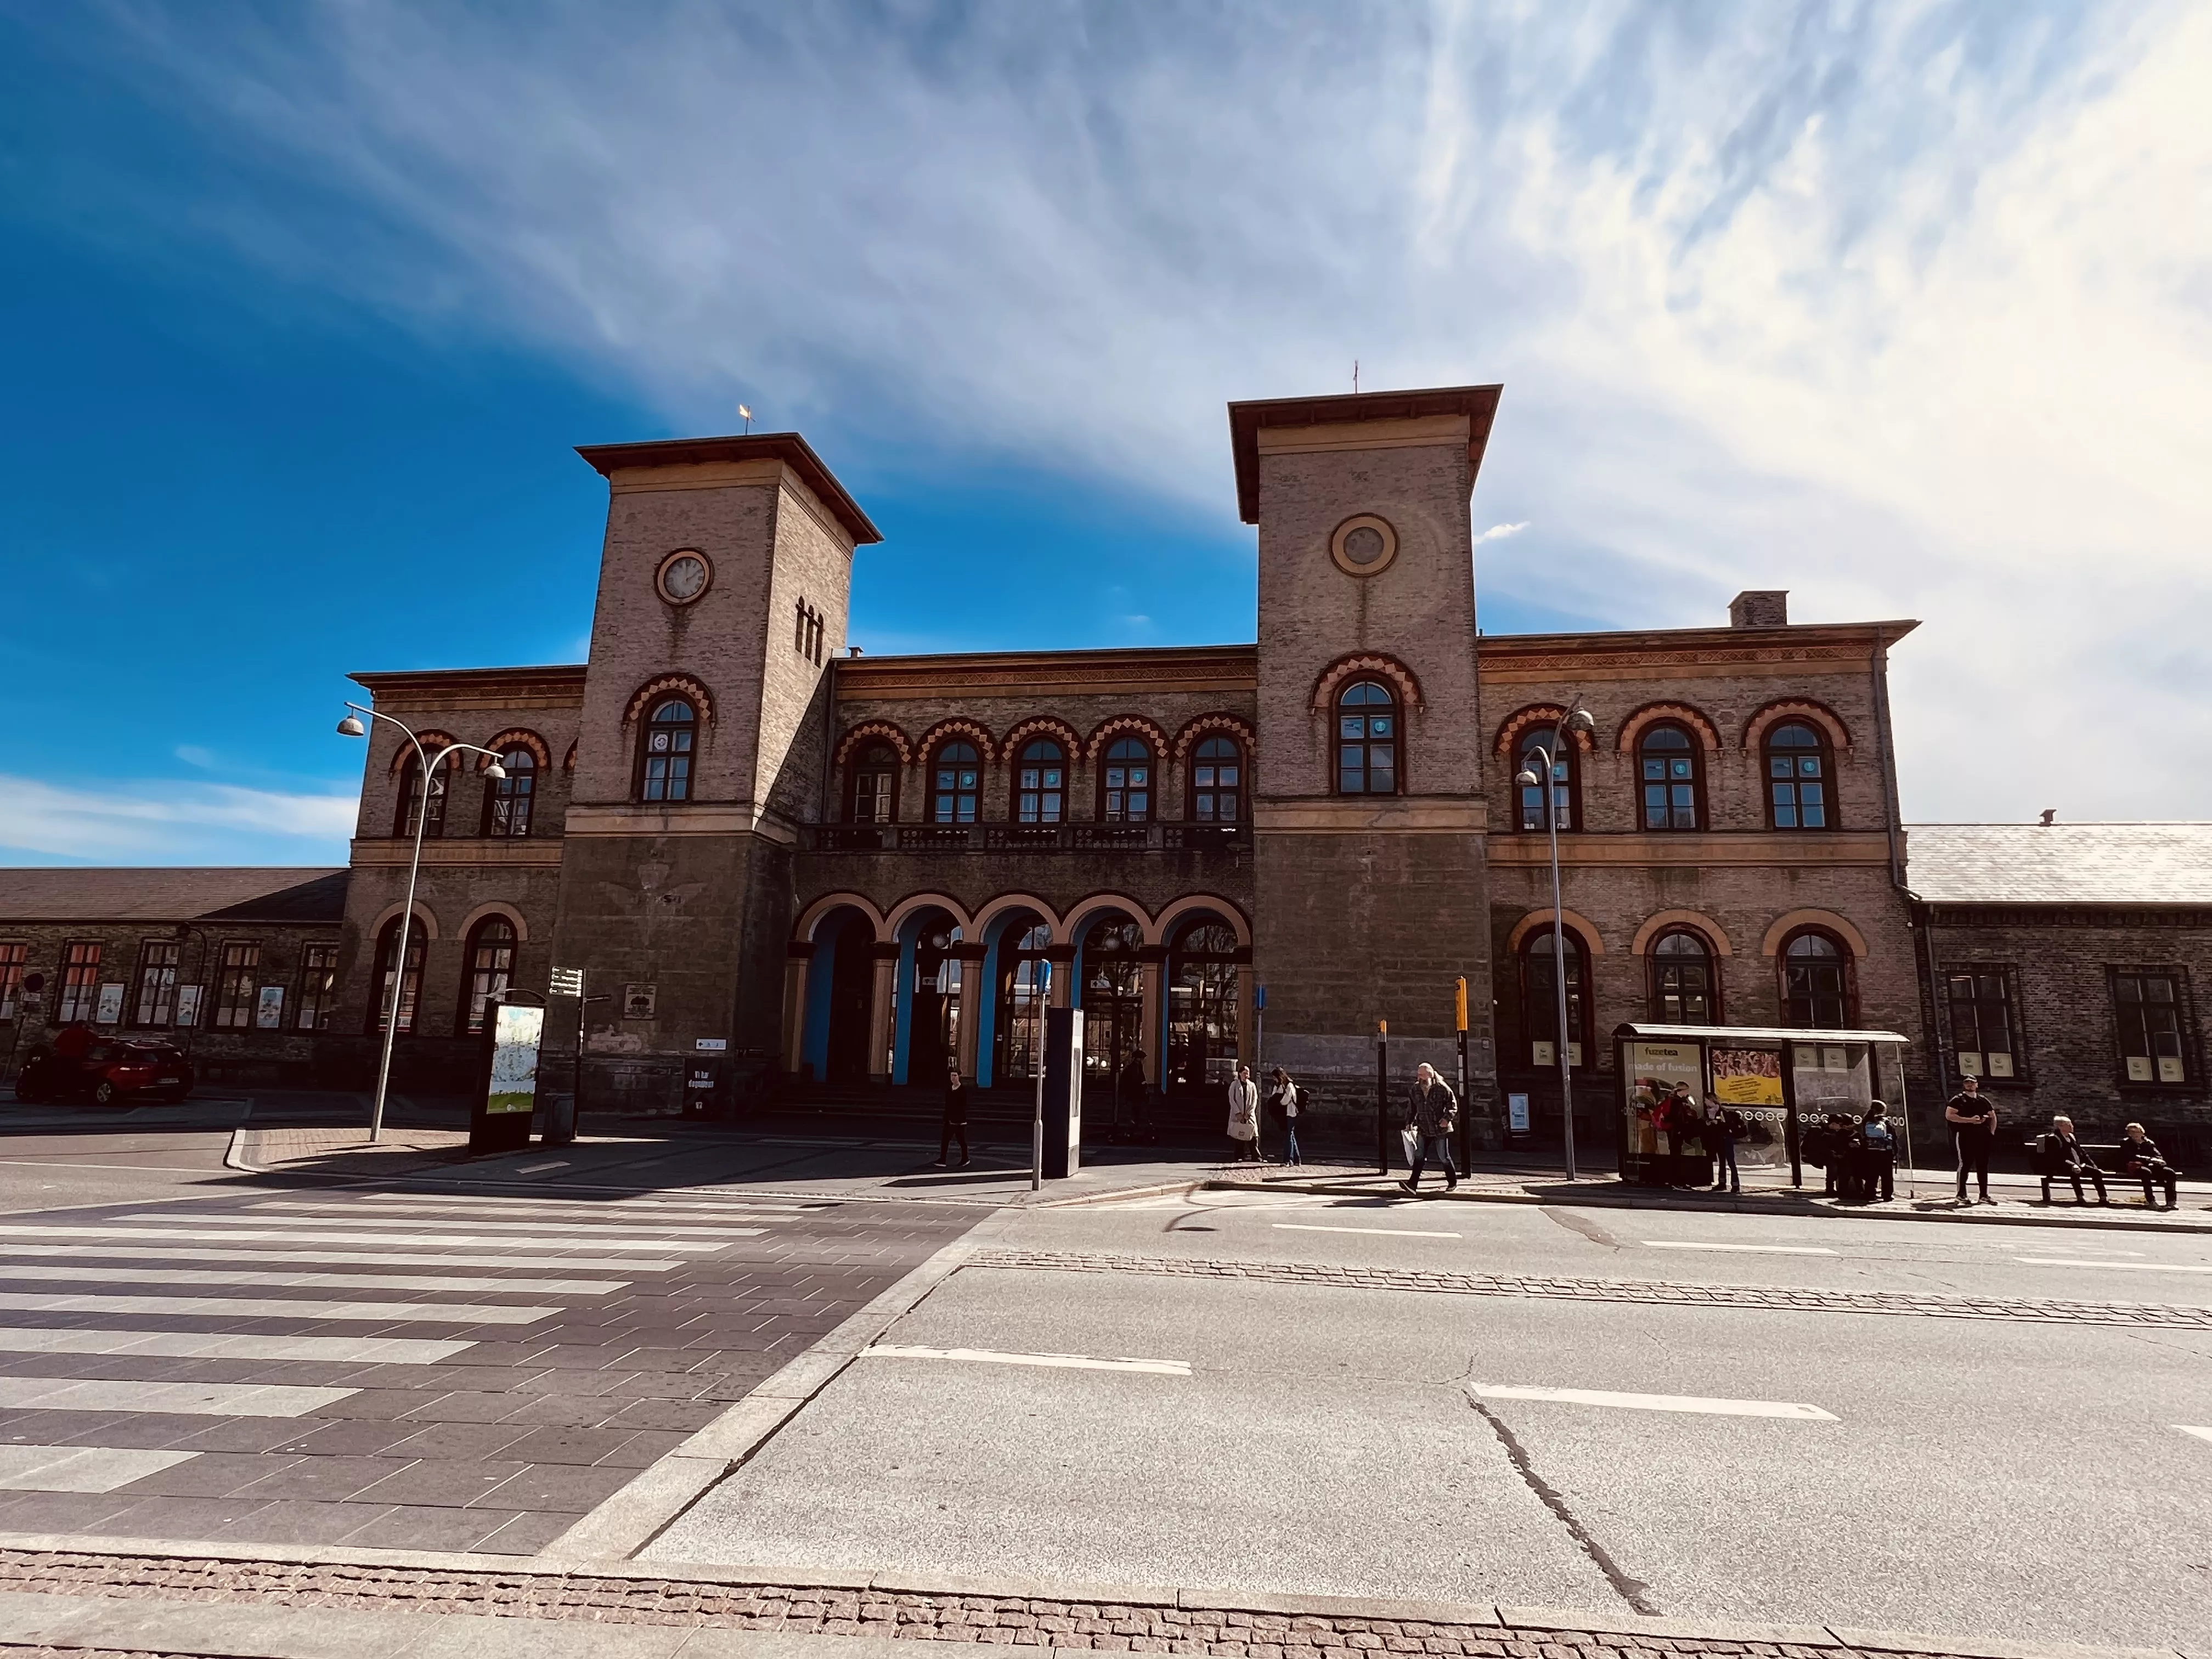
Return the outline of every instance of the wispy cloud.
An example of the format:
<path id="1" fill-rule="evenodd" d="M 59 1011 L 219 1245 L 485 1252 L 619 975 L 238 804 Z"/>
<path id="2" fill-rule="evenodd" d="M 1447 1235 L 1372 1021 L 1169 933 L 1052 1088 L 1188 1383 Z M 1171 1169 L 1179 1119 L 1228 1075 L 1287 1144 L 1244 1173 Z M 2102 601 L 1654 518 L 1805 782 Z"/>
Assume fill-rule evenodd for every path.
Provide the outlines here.
<path id="1" fill-rule="evenodd" d="M 119 784 L 114 791 L 100 793 L 59 787 L 31 778 L 0 775 L 0 859 L 10 862 L 91 860 L 157 864 L 242 861 L 241 852 L 252 848 L 281 861 L 343 861 L 357 813 L 358 794 L 289 793 L 209 784 L 146 782 Z"/>
<path id="2" fill-rule="evenodd" d="M 1474 540 L 1477 544 L 1502 540 L 1515 536 L 1529 528 L 1529 521 L 1522 521 L 1494 525 L 1475 536 Z"/>
<path id="3" fill-rule="evenodd" d="M 1632 3 L 1420 9 L 1377 3 L 1303 9 L 1085 7 L 495 10 L 393 5 L 270 13 L 265 27 L 209 30 L 195 9 L 117 10 L 147 87 L 228 139 L 268 185 L 223 202 L 144 203 L 292 273 L 434 326 L 502 333 L 654 399 L 676 425 L 726 424 L 732 400 L 888 464 L 941 468 L 946 451 L 1119 480 L 1226 514 L 1224 399 L 1339 388 L 1357 356 L 1368 386 L 1501 379 L 1508 388 L 1479 500 L 1540 534 L 1496 541 L 1483 586 L 1630 627 L 1713 621 L 1738 586 L 1789 586 L 1800 618 L 1922 615 L 1929 626 L 1898 652 L 1899 726 L 1911 811 L 1923 817 L 2212 814 L 2212 699 L 2139 668 L 2212 631 L 2212 244 L 2211 10 L 2177 4 L 1815 4 L 1729 12 Z M 2089 764 L 2117 707 L 2161 743 L 2121 784 Z M 359 216 L 349 238 L 283 205 L 303 189 Z"/>

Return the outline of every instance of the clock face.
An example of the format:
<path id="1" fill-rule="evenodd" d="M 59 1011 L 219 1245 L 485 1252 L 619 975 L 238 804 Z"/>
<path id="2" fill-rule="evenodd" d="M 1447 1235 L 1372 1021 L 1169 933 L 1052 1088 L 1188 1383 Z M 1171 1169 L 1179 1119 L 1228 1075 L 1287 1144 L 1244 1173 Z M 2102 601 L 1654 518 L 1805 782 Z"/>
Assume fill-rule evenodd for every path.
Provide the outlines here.
<path id="1" fill-rule="evenodd" d="M 661 564 L 657 580 L 658 588 L 665 600 L 680 605 L 690 602 L 704 592 L 709 580 L 710 570 L 703 556 L 693 551 L 683 551 L 672 555 Z"/>

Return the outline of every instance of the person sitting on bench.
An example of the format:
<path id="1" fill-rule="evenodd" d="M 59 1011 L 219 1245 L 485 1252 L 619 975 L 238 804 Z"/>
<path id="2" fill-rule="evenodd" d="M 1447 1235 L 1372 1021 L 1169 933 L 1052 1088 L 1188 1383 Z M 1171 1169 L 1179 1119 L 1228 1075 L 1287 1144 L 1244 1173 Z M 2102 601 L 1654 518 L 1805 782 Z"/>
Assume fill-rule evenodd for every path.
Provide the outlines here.
<path id="1" fill-rule="evenodd" d="M 2096 1187 L 2100 1205 L 2109 1205 L 2103 1172 L 2081 1145 L 2069 1116 L 2054 1116 L 2050 1131 L 2039 1138 L 2037 1147 L 2044 1203 L 2050 1204 L 2052 1182 L 2062 1179 L 2070 1181 L 2078 1206 L 2087 1202 L 2081 1185 L 2085 1177 Z"/>
<path id="2" fill-rule="evenodd" d="M 2170 1210 L 2178 1206 L 2177 1173 L 2164 1158 L 2156 1143 L 2149 1139 L 2142 1125 L 2134 1121 L 2126 1125 L 2120 1147 L 2120 1174 L 2142 1181 L 2146 1203 L 2154 1207 L 2154 1182 L 2162 1183 L 2166 1190 L 2166 1207 Z"/>

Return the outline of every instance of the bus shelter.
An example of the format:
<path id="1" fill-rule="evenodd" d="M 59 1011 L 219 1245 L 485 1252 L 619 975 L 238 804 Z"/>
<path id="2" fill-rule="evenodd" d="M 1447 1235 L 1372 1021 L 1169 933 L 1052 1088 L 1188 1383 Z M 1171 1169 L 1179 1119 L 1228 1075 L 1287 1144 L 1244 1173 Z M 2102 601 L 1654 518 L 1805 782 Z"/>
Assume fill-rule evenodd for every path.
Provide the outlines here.
<path id="1" fill-rule="evenodd" d="M 1903 1135 L 1905 1168 L 1912 1169 L 1909 1114 L 1905 1109 L 1902 1050 L 1908 1039 L 1894 1032 L 1626 1024 L 1614 1028 L 1615 1066 L 1621 1088 L 1620 1176 L 1626 1181 L 1668 1185 L 1681 1153 L 1659 1126 L 1657 1104 L 1680 1085 L 1700 1102 L 1735 1108 L 1747 1126 L 1735 1149 L 1738 1164 L 1747 1182 L 1763 1170 L 1773 1180 L 1786 1167 L 1790 1186 L 1802 1185 L 1803 1122 L 1819 1123 L 1829 1112 L 1846 1112 L 1861 1118 L 1875 1099 L 1887 1103 Z"/>

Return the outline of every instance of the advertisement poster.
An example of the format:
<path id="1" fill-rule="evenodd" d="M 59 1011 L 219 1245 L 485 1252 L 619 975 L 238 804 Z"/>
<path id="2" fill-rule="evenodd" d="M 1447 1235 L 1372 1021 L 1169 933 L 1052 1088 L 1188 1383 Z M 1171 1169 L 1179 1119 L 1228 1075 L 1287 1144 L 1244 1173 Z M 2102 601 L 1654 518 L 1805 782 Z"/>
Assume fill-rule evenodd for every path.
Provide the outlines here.
<path id="1" fill-rule="evenodd" d="M 173 1024 L 179 1028 L 189 1028 L 196 1025 L 203 996 L 204 988 L 195 983 L 178 987 Z"/>
<path id="2" fill-rule="evenodd" d="M 102 983 L 99 988 L 94 1019 L 96 1024 L 111 1024 L 120 1021 L 125 988 L 120 982 Z"/>
<path id="3" fill-rule="evenodd" d="M 542 1007 L 496 1004 L 489 1095 L 485 1109 L 487 1115 L 529 1114 L 534 1109 L 538 1055 L 545 1012 Z"/>
<path id="4" fill-rule="evenodd" d="M 281 986 L 259 987 L 256 1013 L 256 1028 L 263 1030 L 281 1029 L 285 988 Z"/>
<path id="5" fill-rule="evenodd" d="M 1510 1093 L 1508 1097 L 1508 1133 L 1523 1135 L 1530 1132 L 1529 1096 L 1525 1093 Z"/>
<path id="6" fill-rule="evenodd" d="M 1678 1086 L 1686 1086 L 1692 1097 L 1701 1100 L 1705 1092 L 1703 1049 L 1698 1043 L 1636 1042 L 1626 1045 L 1625 1060 L 1628 1107 L 1626 1152 L 1648 1158 L 1663 1150 L 1655 1117 L 1656 1105 Z"/>
<path id="7" fill-rule="evenodd" d="M 1711 1055 L 1713 1096 L 1719 1103 L 1739 1107 L 1783 1107 L 1784 1097 L 1778 1052 L 1771 1050 L 1715 1048 Z"/>

